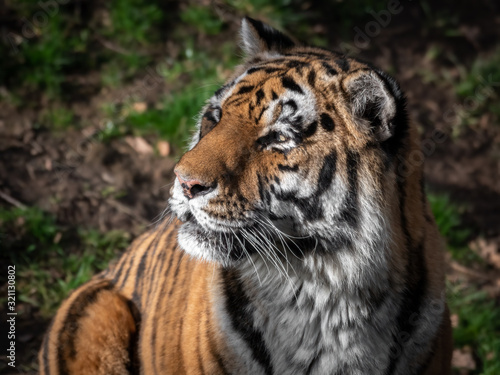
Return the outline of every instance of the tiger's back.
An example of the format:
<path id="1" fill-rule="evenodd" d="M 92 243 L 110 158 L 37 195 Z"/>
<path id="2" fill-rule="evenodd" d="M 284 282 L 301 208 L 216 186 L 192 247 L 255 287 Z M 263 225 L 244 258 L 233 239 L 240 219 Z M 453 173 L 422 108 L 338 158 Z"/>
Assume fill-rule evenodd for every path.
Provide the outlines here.
<path id="1" fill-rule="evenodd" d="M 40 352 L 41 374 L 102 374 L 157 373 L 161 369 L 168 369 L 168 373 L 177 374 L 220 374 L 227 373 L 222 356 L 227 346 L 217 332 L 210 304 L 210 284 L 214 281 L 216 269 L 214 265 L 193 260 L 179 249 L 175 239 L 178 223 L 173 223 L 168 229 L 163 226 L 144 234 L 133 242 L 129 249 L 115 266 L 95 277 L 72 294 L 60 308 L 57 318 L 52 324 Z M 201 353 L 209 355 L 208 360 L 200 361 Z M 98 343 L 95 351 L 90 350 L 89 345 Z M 83 358 L 75 353 L 88 353 Z"/>
<path id="2" fill-rule="evenodd" d="M 424 193 L 422 165 L 412 158 L 419 149 L 418 132 L 406 119 L 404 98 L 397 84 L 385 74 L 361 62 L 322 49 L 297 46 L 283 34 L 249 18 L 242 25 L 243 40 L 249 59 L 206 104 L 190 149 L 176 165 L 177 178 L 169 205 L 181 221 L 167 222 L 137 239 L 117 264 L 74 292 L 63 304 L 53 322 L 40 353 L 42 374 L 126 374 L 131 373 L 246 374 L 446 374 L 450 372 L 451 332 L 445 297 L 442 245 Z"/>

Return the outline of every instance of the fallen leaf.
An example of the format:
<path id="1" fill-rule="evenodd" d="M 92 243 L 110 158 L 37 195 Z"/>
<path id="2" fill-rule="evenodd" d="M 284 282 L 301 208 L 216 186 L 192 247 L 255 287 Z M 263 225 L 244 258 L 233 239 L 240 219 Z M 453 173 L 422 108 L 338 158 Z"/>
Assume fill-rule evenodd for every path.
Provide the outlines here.
<path id="1" fill-rule="evenodd" d="M 164 157 L 168 156 L 170 153 L 170 144 L 166 141 L 161 140 L 157 142 L 157 148 L 160 155 Z"/>
<path id="2" fill-rule="evenodd" d="M 467 346 L 461 349 L 455 349 L 453 352 L 452 362 L 452 366 L 456 368 L 463 369 L 473 370 L 476 368 L 476 364 L 473 358 L 470 348 Z"/>
<path id="3" fill-rule="evenodd" d="M 54 244 L 58 244 L 60 241 L 62 237 L 62 236 L 61 232 L 57 232 L 55 236 L 54 237 L 53 242 Z"/>
<path id="4" fill-rule="evenodd" d="M 52 163 L 51 159 L 47 158 L 46 157 L 44 164 L 46 170 L 51 171 L 52 169 Z"/>
<path id="5" fill-rule="evenodd" d="M 152 147 L 144 138 L 140 137 L 136 137 L 128 136 L 129 137 L 125 137 L 125 142 L 131 147 L 139 154 L 147 155 L 152 154 L 153 154 L 154 151 Z"/>
<path id="6" fill-rule="evenodd" d="M 483 238 L 479 238 L 471 242 L 470 245 L 471 249 L 478 253 L 481 257 L 494 266 L 498 269 L 500 269 L 500 254 L 499 250 L 494 242 L 489 242 Z"/>
<path id="7" fill-rule="evenodd" d="M 138 113 L 142 113 L 146 111 L 147 109 L 147 103 L 143 102 L 137 102 L 132 105 L 133 110 Z"/>

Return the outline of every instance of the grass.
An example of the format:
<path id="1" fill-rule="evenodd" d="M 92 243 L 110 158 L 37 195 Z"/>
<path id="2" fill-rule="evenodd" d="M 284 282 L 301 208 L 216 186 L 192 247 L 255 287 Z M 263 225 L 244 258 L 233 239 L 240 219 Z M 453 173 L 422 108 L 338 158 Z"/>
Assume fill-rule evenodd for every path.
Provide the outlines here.
<path id="1" fill-rule="evenodd" d="M 493 54 L 486 58 L 477 59 L 468 70 L 464 67 L 458 64 L 461 74 L 461 78 L 455 87 L 457 96 L 463 101 L 463 107 L 459 115 L 461 119 L 461 125 L 470 126 L 475 125 L 483 114 L 492 114 L 497 122 L 500 117 L 500 106 L 499 102 L 500 94 L 500 71 L 498 67 L 500 64 L 500 47 Z"/>
<path id="2" fill-rule="evenodd" d="M 90 279 L 93 275 L 107 267 L 109 261 L 127 246 L 129 242 L 129 235 L 121 231 L 112 231 L 104 234 L 92 229 L 80 229 L 75 233 L 63 227 L 50 215 L 35 207 L 26 208 L 0 209 L 0 221 L 1 247 L 11 250 L 2 256 L 5 263 L 16 265 L 18 298 L 32 307 L 39 310 L 40 314 L 45 317 L 52 316 L 62 301 L 74 289 Z"/>
<path id="3" fill-rule="evenodd" d="M 64 130 L 78 122 L 67 103 L 72 100 L 71 89 L 77 87 L 70 77 L 96 71 L 100 78 L 94 90 L 122 87 L 133 80 L 144 67 L 154 67 L 165 84 L 167 93 L 144 112 L 133 111 L 133 103 L 141 98 L 130 97 L 118 103 L 103 104 L 104 126 L 98 135 L 98 140 L 104 141 L 132 133 L 152 133 L 182 148 L 193 129 L 194 120 L 205 101 L 227 77 L 230 70 L 238 61 L 234 40 L 222 45 L 207 44 L 209 40 L 229 27 L 227 20 L 245 15 L 266 21 L 283 30 L 293 31 L 294 36 L 309 43 L 327 46 L 327 38 L 310 25 L 325 24 L 323 17 L 335 27 L 331 32 L 347 41 L 353 41 L 354 25 L 362 28 L 374 18 L 369 12 L 387 9 L 387 0 L 367 0 L 337 1 L 318 7 L 314 3 L 295 0 L 221 0 L 219 10 L 202 2 L 172 2 L 165 4 L 150 0 L 112 0 L 102 4 L 82 2 L 60 3 L 58 13 L 49 16 L 46 26 L 35 28 L 33 37 L 22 37 L 21 28 L 25 19 L 32 23 L 34 14 L 42 9 L 36 0 L 8 1 L 6 5 L 8 16 L 18 20 L 14 27 L 6 24 L 7 42 L 0 45 L 0 54 L 4 57 L 0 71 L 0 80 L 7 90 L 2 91 L 2 98 L 19 107 L 43 107 L 37 124 L 52 130 Z M 72 290 L 106 267 L 109 261 L 127 246 L 130 237 L 120 230 L 103 234 L 95 230 L 64 226 L 52 216 L 35 207 L 24 209 L 0 209 L 0 248 L 9 250 L 0 254 L 1 261 L 18 265 L 18 287 L 20 299 L 47 317 L 52 315 L 59 304 Z M 449 285 L 449 302 L 452 312 L 459 317 L 459 324 L 454 330 L 456 348 L 470 345 L 479 365 L 474 374 L 500 374 L 500 310 L 490 298 L 474 286 Z M 458 115 L 463 126 L 474 126 L 484 114 L 500 119 L 499 95 L 500 91 L 500 49 L 487 58 L 478 59 L 468 70 L 457 60 L 455 64 L 460 72 L 460 79 L 454 83 L 457 97 L 463 101 L 462 111 Z M 440 231 L 446 239 L 453 258 L 466 266 L 472 264 L 483 266 L 479 257 L 466 246 L 471 233 L 462 223 L 463 207 L 454 203 L 446 195 L 431 194 L 429 198 Z M 458 37 L 460 20 L 442 11 L 434 11 L 429 0 L 421 4 L 427 18 L 428 33 Z M 429 59 L 439 59 L 444 52 L 437 47 L 429 51 Z M 100 191 L 103 197 L 120 195 L 110 187 Z M 434 81 L 440 77 L 429 76 Z"/>
<path id="4" fill-rule="evenodd" d="M 68 86 L 75 84 L 67 77 L 74 73 L 81 74 L 95 69 L 99 70 L 102 65 L 111 65 L 120 70 L 124 79 L 129 79 L 141 68 L 150 63 L 153 55 L 148 49 L 155 43 L 160 42 L 162 33 L 159 26 L 165 14 L 154 1 L 126 0 L 113 0 L 102 6 L 99 13 L 86 4 L 60 3 L 55 11 L 40 5 L 52 2 L 23 1 L 7 4 L 10 18 L 19 20 L 11 31 L 5 32 L 6 36 L 0 46 L 1 56 L 7 56 L 0 71 L 0 81 L 5 82 L 9 90 L 25 95 L 35 90 L 42 91 L 49 100 L 67 100 Z M 110 80 L 104 79 L 105 84 Z"/>
<path id="5" fill-rule="evenodd" d="M 200 33 L 208 35 L 214 35 L 218 34 L 221 30 L 224 24 L 222 20 L 217 17 L 214 13 L 212 9 L 205 6 L 197 5 L 191 5 L 183 10 L 180 15 L 181 20 L 186 23 L 193 27 L 197 28 Z"/>
<path id="6" fill-rule="evenodd" d="M 456 348 L 470 347 L 479 366 L 472 374 L 495 375 L 500 373 L 500 308 L 485 292 L 480 290 L 475 285 L 455 284 L 448 283 L 447 298 L 451 313 L 458 317 L 458 325 L 453 329 L 454 343 Z M 462 217 L 463 207 L 454 204 L 447 195 L 439 194 L 429 194 L 428 196 L 440 233 L 446 240 L 450 252 L 453 258 L 467 266 L 480 263 L 484 266 L 482 259 L 467 246 L 467 241 L 470 235 L 470 231 L 462 226 Z"/>
<path id="7" fill-rule="evenodd" d="M 234 50 L 229 49 L 227 43 L 209 54 L 195 48 L 194 43 L 188 41 L 180 56 L 176 59 L 164 62 L 155 68 L 168 85 L 172 86 L 172 91 L 164 96 L 155 107 L 142 112 L 134 111 L 132 107 L 133 99 L 128 97 L 129 101 L 120 106 L 106 104 L 103 109 L 109 120 L 103 135 L 108 139 L 128 133 L 152 133 L 171 142 L 181 150 L 187 143 L 195 124 L 195 119 L 208 98 L 214 93 L 227 77 L 231 67 L 235 65 L 237 60 Z"/>
<path id="8" fill-rule="evenodd" d="M 468 247 L 467 242 L 471 235 L 471 231 L 463 226 L 462 221 L 462 217 L 465 207 L 456 204 L 451 201 L 448 195 L 444 194 L 429 194 L 428 197 L 437 225 L 441 234 L 446 240 L 450 253 L 455 260 L 467 265 L 473 263 L 482 263 L 481 258 Z"/>
<path id="9" fill-rule="evenodd" d="M 48 128 L 59 130 L 66 129 L 74 124 L 74 113 L 70 110 L 63 107 L 56 106 L 47 109 L 40 115 L 40 123 L 44 125 Z"/>
<path id="10" fill-rule="evenodd" d="M 152 60 L 152 56 L 147 50 L 150 46 L 159 41 L 161 36 L 158 27 L 163 18 L 163 13 L 157 4 L 152 1 L 130 0 L 114 0 L 107 3 L 108 20 L 103 23 L 101 32 L 108 46 L 113 46 L 114 50 L 109 47 L 108 56 L 108 65 L 109 74 L 114 71 L 115 76 L 118 69 L 123 79 L 131 78 L 139 69 L 148 65 Z M 107 83 L 105 77 L 103 83 Z"/>
<path id="11" fill-rule="evenodd" d="M 456 348 L 469 347 L 472 349 L 474 355 L 481 360 L 473 374 L 496 375 L 500 373 L 500 309 L 491 298 L 483 291 L 479 291 L 473 287 L 465 287 L 462 285 L 456 285 L 448 284 L 448 301 L 451 312 L 458 316 L 458 325 L 453 329 L 454 343 Z"/>

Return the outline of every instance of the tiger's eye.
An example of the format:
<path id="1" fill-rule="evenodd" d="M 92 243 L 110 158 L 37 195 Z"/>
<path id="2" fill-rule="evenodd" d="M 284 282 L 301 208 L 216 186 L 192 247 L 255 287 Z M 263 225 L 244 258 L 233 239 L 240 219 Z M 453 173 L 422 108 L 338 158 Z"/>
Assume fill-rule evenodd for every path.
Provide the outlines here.
<path id="1" fill-rule="evenodd" d="M 278 137 L 278 141 L 280 142 L 284 142 L 286 141 L 286 137 L 283 135 L 281 133 Z"/>

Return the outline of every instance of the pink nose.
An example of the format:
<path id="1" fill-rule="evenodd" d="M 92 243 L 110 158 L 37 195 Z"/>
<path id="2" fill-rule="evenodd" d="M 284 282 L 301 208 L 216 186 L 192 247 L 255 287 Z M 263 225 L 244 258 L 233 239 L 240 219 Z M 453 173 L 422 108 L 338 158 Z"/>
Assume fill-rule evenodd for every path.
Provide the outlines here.
<path id="1" fill-rule="evenodd" d="M 205 194 L 212 190 L 212 188 L 204 184 L 198 180 L 187 180 L 182 177 L 177 171 L 174 171 L 180 183 L 183 190 L 183 194 L 190 200 L 196 196 Z"/>

